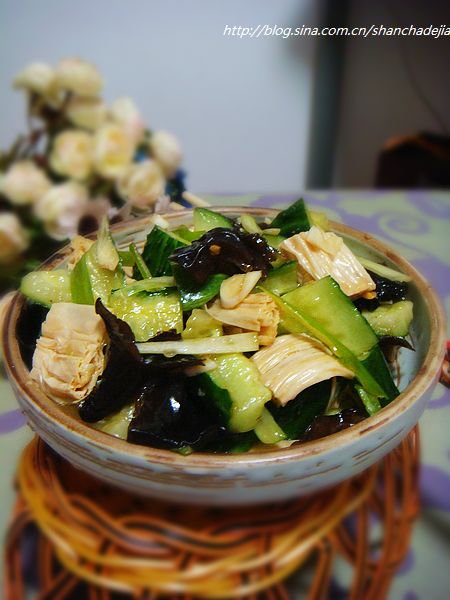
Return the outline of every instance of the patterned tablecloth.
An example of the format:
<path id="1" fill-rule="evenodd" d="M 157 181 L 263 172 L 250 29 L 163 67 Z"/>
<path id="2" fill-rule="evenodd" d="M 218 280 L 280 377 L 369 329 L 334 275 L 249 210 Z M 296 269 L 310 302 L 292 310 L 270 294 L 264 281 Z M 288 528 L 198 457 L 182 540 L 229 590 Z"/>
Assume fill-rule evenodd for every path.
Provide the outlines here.
<path id="1" fill-rule="evenodd" d="M 450 314 L 450 193 L 426 192 L 317 192 L 305 194 L 304 198 L 311 207 L 326 211 L 330 218 L 370 233 L 397 250 L 426 276 L 439 295 L 449 318 Z M 414 532 L 411 549 L 394 582 L 389 596 L 389 600 L 447 600 L 450 596 L 450 402 L 450 391 L 439 384 L 421 421 L 422 457 L 421 491 L 422 513 Z M 8 383 L 0 377 L 0 533 L 2 540 L 14 497 L 13 480 L 19 453 L 31 436 L 17 407 Z M 205 196 L 214 205 L 242 205 L 282 208 L 298 197 L 291 195 L 222 195 Z"/>

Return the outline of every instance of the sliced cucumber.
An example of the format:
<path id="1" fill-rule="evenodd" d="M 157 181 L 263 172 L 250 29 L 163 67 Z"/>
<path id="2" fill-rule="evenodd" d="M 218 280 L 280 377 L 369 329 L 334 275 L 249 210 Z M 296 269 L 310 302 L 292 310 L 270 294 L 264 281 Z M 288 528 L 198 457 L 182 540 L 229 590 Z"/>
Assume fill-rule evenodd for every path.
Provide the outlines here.
<path id="1" fill-rule="evenodd" d="M 255 434 L 262 443 L 267 444 L 274 444 L 286 439 L 286 434 L 279 426 L 269 411 L 265 407 L 261 416 L 254 430 Z"/>
<path id="2" fill-rule="evenodd" d="M 344 366 L 348 367 L 356 376 L 367 392 L 379 397 L 387 397 L 387 393 L 382 387 L 377 380 L 377 374 L 371 373 L 357 357 L 354 353 L 349 350 L 335 335 L 325 329 L 322 323 L 313 316 L 302 311 L 294 307 L 282 298 L 265 289 L 264 286 L 260 286 L 278 305 L 283 317 L 283 323 L 286 330 L 293 334 L 306 333 L 313 336 L 324 344 L 337 356 Z M 366 323 L 367 326 L 370 330 L 370 326 Z"/>
<path id="3" fill-rule="evenodd" d="M 298 287 L 297 274 L 297 261 L 290 261 L 275 269 L 271 270 L 264 282 L 265 287 L 277 295 L 282 295 Z"/>
<path id="4" fill-rule="evenodd" d="M 96 243 L 80 258 L 71 274 L 71 287 L 72 301 L 81 304 L 94 304 L 96 299 L 100 298 L 103 304 L 109 305 L 109 297 L 112 290 L 122 287 L 124 283 L 124 274 L 120 262 L 114 271 L 102 267 L 98 264 L 96 256 Z"/>
<path id="5" fill-rule="evenodd" d="M 160 333 L 167 331 L 174 330 L 178 333 L 181 333 L 183 326 L 182 312 L 178 294 L 176 292 L 172 292 L 165 294 L 149 294 L 143 293 L 127 296 L 121 293 L 120 289 L 111 294 L 109 305 L 112 312 L 118 317 L 126 322 L 131 328 L 137 341 L 144 342 Z"/>
<path id="6" fill-rule="evenodd" d="M 204 231 L 208 231 L 217 227 L 230 228 L 233 226 L 233 222 L 222 214 L 202 207 L 196 207 L 193 212 L 193 222 L 195 230 Z"/>
<path id="7" fill-rule="evenodd" d="M 379 346 L 377 344 L 371 351 L 367 357 L 362 362 L 363 365 L 368 371 L 376 376 L 378 382 L 385 392 L 385 398 L 380 398 L 380 402 L 381 406 L 385 406 L 390 401 L 396 397 L 399 393 L 398 389 L 394 383 L 390 372 L 389 367 Z M 362 397 L 360 392 L 357 393 Z"/>
<path id="8" fill-rule="evenodd" d="M 311 226 L 315 225 L 325 231 L 329 230 L 329 221 L 327 216 L 324 212 L 315 210 L 307 209 L 307 213 Z"/>
<path id="9" fill-rule="evenodd" d="M 221 284 L 229 276 L 222 274 L 214 274 L 210 276 L 204 284 L 199 287 L 198 284 L 188 281 L 182 270 L 178 266 L 174 265 L 173 270 L 175 279 L 178 285 L 182 307 L 185 312 L 192 309 L 202 307 L 219 293 Z"/>
<path id="10" fill-rule="evenodd" d="M 378 336 L 385 336 L 404 337 L 408 335 L 410 326 L 413 318 L 413 302 L 406 300 L 390 304 L 382 305 L 373 311 L 363 311 L 362 313 L 369 324 Z"/>
<path id="11" fill-rule="evenodd" d="M 272 395 L 270 391 L 261 381 L 259 372 L 253 362 L 241 354 L 229 354 L 222 356 L 214 356 L 216 368 L 203 375 L 210 378 L 215 385 L 228 391 L 232 403 L 230 417 L 228 425 L 232 431 L 239 432 L 249 431 L 255 428 L 262 414 L 265 404 L 270 400 Z"/>
<path id="12" fill-rule="evenodd" d="M 265 234 L 264 231 L 262 235 L 269 245 L 277 251 L 280 245 L 286 238 L 286 237 L 279 235 Z"/>
<path id="13" fill-rule="evenodd" d="M 306 207 L 303 199 L 300 199 L 286 209 L 280 212 L 271 223 L 271 227 L 280 229 L 280 233 L 282 236 L 289 237 L 300 232 L 309 230 L 311 226 Z"/>
<path id="14" fill-rule="evenodd" d="M 191 242 L 195 241 L 204 235 L 205 231 L 200 230 L 193 230 L 189 229 L 186 225 L 182 225 L 172 231 L 172 233 L 179 237 L 187 242 Z"/>
<path id="15" fill-rule="evenodd" d="M 36 303 L 44 306 L 49 307 L 54 303 L 63 302 L 72 302 L 71 285 L 71 273 L 67 270 L 54 270 L 52 271 L 38 271 L 29 273 L 22 279 L 20 291 L 31 300 Z"/>
<path id="16" fill-rule="evenodd" d="M 301 313 L 312 317 L 330 333 L 360 359 L 364 358 L 367 354 L 378 342 L 378 338 L 367 322 L 349 299 L 341 290 L 338 284 L 329 276 L 319 280 L 308 283 L 284 295 L 282 298 Z"/>
<path id="17" fill-rule="evenodd" d="M 285 434 L 288 439 L 300 439 L 315 417 L 324 414 L 329 402 L 332 387 L 331 380 L 327 380 L 318 383 L 306 389 L 284 406 L 277 406 L 271 401 L 267 406 L 275 421 Z"/>
<path id="18" fill-rule="evenodd" d="M 172 275 L 172 267 L 168 259 L 174 250 L 187 244 L 187 243 L 171 232 L 164 230 L 157 225 L 148 233 L 147 240 L 142 255 L 142 257 L 150 272 L 153 276 L 157 277 L 165 275 Z"/>
<path id="19" fill-rule="evenodd" d="M 134 403 L 133 403 L 126 406 L 119 411 L 106 417 L 95 423 L 90 424 L 95 428 L 115 437 L 126 440 L 127 438 L 129 425 L 134 415 Z"/>
<path id="20" fill-rule="evenodd" d="M 190 339 L 210 337 L 214 337 L 223 335 L 223 331 L 222 324 L 209 315 L 205 310 L 199 309 L 194 309 L 186 322 L 185 328 L 182 333 L 183 339 Z"/>

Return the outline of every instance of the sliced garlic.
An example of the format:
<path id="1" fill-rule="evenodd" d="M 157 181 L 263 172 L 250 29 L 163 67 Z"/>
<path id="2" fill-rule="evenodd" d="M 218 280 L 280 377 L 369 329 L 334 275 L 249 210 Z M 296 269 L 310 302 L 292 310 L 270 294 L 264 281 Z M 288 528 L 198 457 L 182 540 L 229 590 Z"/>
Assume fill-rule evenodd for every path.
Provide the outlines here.
<path id="1" fill-rule="evenodd" d="M 375 284 L 365 269 L 340 237 L 331 232 L 325 232 L 318 227 L 314 226 L 308 231 L 297 234 L 280 243 L 280 251 L 289 258 L 297 260 L 300 278 L 305 281 L 311 279 L 317 280 L 330 275 L 336 280 L 345 294 L 352 297 L 356 297 L 375 289 Z"/>
<path id="2" fill-rule="evenodd" d="M 317 341 L 305 335 L 295 335 L 290 334 L 277 337 L 272 345 L 257 352 L 251 357 L 260 372 L 262 381 L 273 392 L 273 401 L 283 406 L 298 395 L 303 390 L 319 382 L 338 376 L 349 378 L 353 378 L 353 373 L 345 367 Z"/>
<path id="3" fill-rule="evenodd" d="M 70 404 L 80 402 L 91 392 L 104 368 L 104 356 L 103 349 L 107 341 L 107 333 L 102 319 L 96 314 L 94 306 L 69 303 L 55 303 L 51 307 L 43 324 L 41 336 L 38 340 L 33 358 L 33 367 L 30 374 L 32 379 L 36 381 L 47 395 L 60 404 Z"/>
<path id="4" fill-rule="evenodd" d="M 234 275 L 224 280 L 221 285 L 220 290 L 220 299 L 222 307 L 227 309 L 235 307 L 247 297 L 253 289 L 258 281 L 261 277 L 262 271 L 252 271 L 247 273 Z"/>
<path id="5" fill-rule="evenodd" d="M 210 306 L 205 308 L 208 313 L 217 320 L 225 324 L 244 331 L 253 331 L 258 333 L 258 341 L 260 345 L 268 345 L 272 343 L 276 337 L 280 316 L 278 308 L 274 301 L 265 293 L 249 294 L 240 304 L 233 308 L 227 309 L 222 306 L 220 299 L 218 299 Z"/>

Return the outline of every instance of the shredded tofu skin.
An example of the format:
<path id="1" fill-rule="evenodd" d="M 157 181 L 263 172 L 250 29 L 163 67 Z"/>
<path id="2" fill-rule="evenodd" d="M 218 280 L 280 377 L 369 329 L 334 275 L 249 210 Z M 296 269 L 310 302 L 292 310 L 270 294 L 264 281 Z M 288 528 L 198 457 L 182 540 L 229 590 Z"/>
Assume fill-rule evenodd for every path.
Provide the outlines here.
<path id="1" fill-rule="evenodd" d="M 298 261 L 299 273 L 303 280 L 317 280 L 329 275 L 333 277 L 346 295 L 354 298 L 375 290 L 375 284 L 368 273 L 344 242 L 342 238 L 331 232 L 325 232 L 315 225 L 308 231 L 297 234 L 280 243 L 280 249 L 284 256 Z"/>
<path id="2" fill-rule="evenodd" d="M 235 307 L 230 309 L 223 308 L 219 298 L 210 306 L 205 309 L 214 319 L 239 330 L 233 329 L 234 333 L 240 330 L 258 332 L 258 341 L 260 345 L 271 345 L 276 338 L 280 316 L 278 308 L 273 300 L 266 294 L 261 292 L 249 295 Z"/>
<path id="3" fill-rule="evenodd" d="M 38 339 L 33 359 L 33 367 L 30 375 L 47 395 L 60 404 L 71 404 L 80 402 L 91 392 L 104 368 L 104 356 L 103 349 L 107 341 L 107 333 L 102 319 L 96 314 L 93 306 L 68 303 L 56 303 L 52 306 L 42 327 L 42 336 Z"/>
<path id="4" fill-rule="evenodd" d="M 279 405 L 284 406 L 306 388 L 325 380 L 338 376 L 349 378 L 353 378 L 353 373 L 345 367 L 333 356 L 329 354 L 319 342 L 305 335 L 295 335 L 290 334 L 277 337 L 271 346 L 258 351 L 251 358 L 257 366 L 263 382 L 273 393 L 273 401 Z"/>

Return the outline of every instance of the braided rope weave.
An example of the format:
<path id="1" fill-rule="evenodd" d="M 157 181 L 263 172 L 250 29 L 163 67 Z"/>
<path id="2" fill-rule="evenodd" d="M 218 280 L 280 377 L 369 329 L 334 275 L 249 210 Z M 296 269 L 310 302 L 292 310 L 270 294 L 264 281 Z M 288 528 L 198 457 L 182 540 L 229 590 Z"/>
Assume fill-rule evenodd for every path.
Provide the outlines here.
<path id="1" fill-rule="evenodd" d="M 363 474 L 322 493 L 277 505 L 225 510 L 173 506 L 157 501 L 139 498 L 103 484 L 73 468 L 36 437 L 23 452 L 18 471 L 19 494 L 6 541 L 4 600 L 23 600 L 26 591 L 23 543 L 33 526 L 37 537 L 37 570 L 40 590 L 38 600 L 64 600 L 86 598 L 90 600 L 110 600 L 119 592 L 140 600 L 167 598 L 180 600 L 232 598 L 248 599 L 287 600 L 289 596 L 283 581 L 307 561 L 315 566 L 307 600 L 326 599 L 335 557 L 341 555 L 354 567 L 349 600 L 378 600 L 385 598 L 392 578 L 407 553 L 413 521 L 418 514 L 418 432 L 416 428 L 390 455 Z M 383 534 L 377 545 L 377 555 L 373 555 L 374 521 L 382 525 Z M 355 526 L 350 528 L 346 517 L 351 515 Z M 81 585 L 85 591 L 72 595 Z"/>

